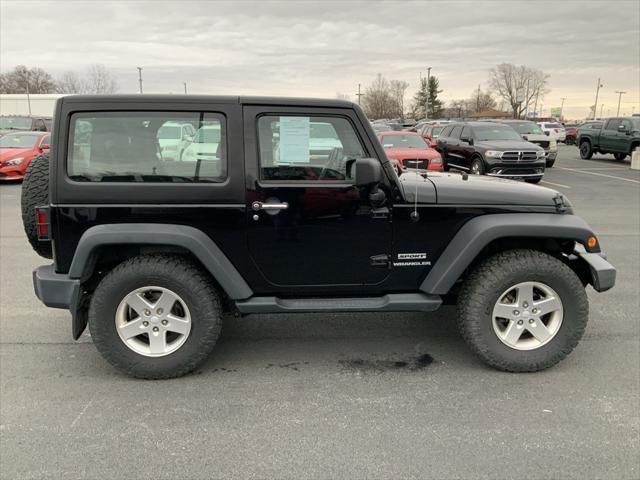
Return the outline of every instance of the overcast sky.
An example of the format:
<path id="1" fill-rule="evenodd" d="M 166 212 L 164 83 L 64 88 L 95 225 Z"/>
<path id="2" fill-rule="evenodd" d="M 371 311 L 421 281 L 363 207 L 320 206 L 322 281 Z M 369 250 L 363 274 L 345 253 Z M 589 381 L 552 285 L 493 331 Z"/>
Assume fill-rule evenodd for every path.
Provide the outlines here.
<path id="1" fill-rule="evenodd" d="M 412 96 L 428 65 L 439 79 L 445 100 L 469 97 L 478 84 L 486 87 L 489 67 L 505 61 L 539 68 L 549 74 L 551 93 L 543 100 L 545 112 L 566 96 L 565 115 L 582 118 L 594 101 L 597 78 L 604 84 L 598 104 L 604 104 L 604 115 L 615 114 L 617 102 L 616 90 L 623 90 L 621 113 L 640 112 L 640 1 L 528 1 L 370 2 L 291 1 L 278 3 L 161 1 L 146 2 L 104 1 L 56 1 L 49 2 L 0 0 L 0 69 L 4 72 L 19 64 L 42 67 L 57 76 L 66 70 L 81 70 L 91 63 L 102 63 L 115 73 L 122 92 L 137 92 L 137 66 L 143 66 L 144 93 L 181 93 L 187 81 L 189 93 L 276 95 L 334 97 L 339 92 L 349 94 L 354 101 L 359 82 L 364 88 L 378 74 L 410 82 L 408 97 Z"/>

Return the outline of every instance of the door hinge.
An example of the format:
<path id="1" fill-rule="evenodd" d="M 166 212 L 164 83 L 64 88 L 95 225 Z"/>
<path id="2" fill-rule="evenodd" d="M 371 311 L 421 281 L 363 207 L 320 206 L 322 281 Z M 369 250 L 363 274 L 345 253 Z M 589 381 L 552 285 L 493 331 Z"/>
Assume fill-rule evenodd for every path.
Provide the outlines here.
<path id="1" fill-rule="evenodd" d="M 373 266 L 380 266 L 389 267 L 390 265 L 390 255 L 386 254 L 382 254 L 378 255 L 375 255 L 370 257 L 370 264 Z"/>
<path id="2" fill-rule="evenodd" d="M 567 210 L 563 195 L 562 195 L 558 193 L 557 195 L 553 197 L 553 199 L 557 213 L 563 213 Z"/>

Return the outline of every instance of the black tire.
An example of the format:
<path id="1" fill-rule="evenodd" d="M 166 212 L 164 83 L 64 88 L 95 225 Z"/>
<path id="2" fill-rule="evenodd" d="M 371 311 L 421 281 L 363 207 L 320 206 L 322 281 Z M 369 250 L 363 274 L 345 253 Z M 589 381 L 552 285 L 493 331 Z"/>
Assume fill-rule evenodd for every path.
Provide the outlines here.
<path id="1" fill-rule="evenodd" d="M 614 158 L 618 161 L 623 161 L 627 156 L 627 154 L 625 153 L 614 153 Z"/>
<path id="2" fill-rule="evenodd" d="M 593 154 L 593 150 L 591 144 L 588 140 L 585 140 L 580 143 L 579 152 L 580 150 L 580 157 L 583 159 L 587 160 L 592 158 Z"/>
<path id="3" fill-rule="evenodd" d="M 194 370 L 209 356 L 219 337 L 222 325 L 222 310 L 220 298 L 206 273 L 186 258 L 169 255 L 143 255 L 128 260 L 115 267 L 99 284 L 94 293 L 90 304 L 88 320 L 92 338 L 99 352 L 104 358 L 121 372 L 134 377 L 148 379 L 164 379 L 182 376 Z M 167 288 L 179 295 L 184 301 L 191 314 L 191 329 L 185 342 L 177 350 L 164 356 L 150 357 L 138 353 L 128 347 L 120 338 L 116 329 L 115 317 L 118 306 L 128 293 L 145 286 L 155 286 Z"/>
<path id="4" fill-rule="evenodd" d="M 26 171 L 22 186 L 21 199 L 21 208 L 23 225 L 28 240 L 34 250 L 41 256 L 45 258 L 51 259 L 52 255 L 51 242 L 42 242 L 38 241 L 36 221 L 36 207 L 45 206 L 49 204 L 49 156 L 41 155 L 34 158 L 30 163 Z"/>
<path id="5" fill-rule="evenodd" d="M 546 369 L 556 364 L 566 357 L 576 347 L 584 332 L 588 319 L 588 301 L 583 284 L 574 272 L 565 264 L 556 258 L 542 252 L 531 250 L 512 250 L 499 253 L 483 261 L 466 279 L 458 299 L 458 325 L 462 335 L 473 351 L 485 362 L 496 369 L 512 372 L 531 372 Z M 492 310 L 500 295 L 511 286 L 526 281 L 534 281 L 543 282 L 557 292 L 563 305 L 564 317 L 558 331 L 548 343 L 532 350 L 517 350 L 504 344 L 495 333 L 492 324 Z"/>
<path id="6" fill-rule="evenodd" d="M 470 172 L 471 174 L 484 175 L 485 172 L 484 163 L 482 159 L 478 157 L 474 157 L 476 158 L 473 158 L 470 166 Z M 474 173 L 474 165 L 477 169 L 477 173 Z"/>
<path id="7" fill-rule="evenodd" d="M 543 178 L 541 177 L 537 178 L 529 178 L 525 179 L 525 182 L 528 183 L 537 184 L 541 182 Z"/>

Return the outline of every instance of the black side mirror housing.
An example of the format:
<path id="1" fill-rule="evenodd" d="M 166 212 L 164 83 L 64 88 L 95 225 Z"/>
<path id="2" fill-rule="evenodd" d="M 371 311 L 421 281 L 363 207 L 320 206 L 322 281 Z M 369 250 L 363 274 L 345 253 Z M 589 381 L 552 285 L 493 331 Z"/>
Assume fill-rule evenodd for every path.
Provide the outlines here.
<path id="1" fill-rule="evenodd" d="M 467 137 L 459 139 L 462 140 L 460 141 L 470 144 L 468 145 L 473 145 L 473 138 L 465 138 Z"/>
<path id="2" fill-rule="evenodd" d="M 371 186 L 376 185 L 382 181 L 383 177 L 383 172 L 381 163 L 377 159 L 369 158 L 360 158 L 355 161 L 355 186 Z"/>

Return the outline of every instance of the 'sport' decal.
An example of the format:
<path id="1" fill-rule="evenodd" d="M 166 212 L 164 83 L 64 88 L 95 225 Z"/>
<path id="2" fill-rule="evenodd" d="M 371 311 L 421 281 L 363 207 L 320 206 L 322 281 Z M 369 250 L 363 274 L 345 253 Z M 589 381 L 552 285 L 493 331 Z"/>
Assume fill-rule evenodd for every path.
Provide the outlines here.
<path id="1" fill-rule="evenodd" d="M 427 255 L 426 253 L 398 253 L 398 260 L 421 260 L 426 259 Z"/>

